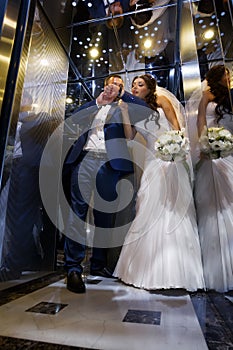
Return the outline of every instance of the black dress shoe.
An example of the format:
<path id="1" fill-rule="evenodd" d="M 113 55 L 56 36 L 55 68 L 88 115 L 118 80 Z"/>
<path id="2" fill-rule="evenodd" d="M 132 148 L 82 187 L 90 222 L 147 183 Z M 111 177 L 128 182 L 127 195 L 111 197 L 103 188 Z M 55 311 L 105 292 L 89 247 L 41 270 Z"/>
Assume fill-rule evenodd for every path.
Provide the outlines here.
<path id="1" fill-rule="evenodd" d="M 85 285 L 82 279 L 81 274 L 75 271 L 72 271 L 68 274 L 67 279 L 67 289 L 72 292 L 77 293 L 85 293 L 86 289 Z"/>
<path id="2" fill-rule="evenodd" d="M 98 276 L 108 278 L 115 278 L 111 275 L 113 274 L 105 267 L 100 270 L 92 270 L 91 269 L 90 274 L 94 276 Z"/>
<path id="3" fill-rule="evenodd" d="M 3 282 L 12 280 L 16 280 L 20 278 L 21 276 L 21 271 L 13 270 L 9 269 L 5 267 L 1 267 L 3 268 L 0 268 L 0 282 Z"/>

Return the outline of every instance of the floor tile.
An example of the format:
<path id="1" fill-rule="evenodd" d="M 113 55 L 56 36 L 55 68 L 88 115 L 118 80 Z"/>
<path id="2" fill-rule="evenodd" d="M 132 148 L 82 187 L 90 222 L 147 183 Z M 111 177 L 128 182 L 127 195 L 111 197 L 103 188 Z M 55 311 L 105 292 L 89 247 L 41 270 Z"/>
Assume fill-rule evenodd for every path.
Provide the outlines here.
<path id="1" fill-rule="evenodd" d="M 91 279 L 91 283 L 87 283 L 87 292 L 83 294 L 77 294 L 69 292 L 63 279 L 4 304 L 0 308 L 0 336 L 19 338 L 36 342 L 42 342 L 66 346 L 91 349 L 112 350 L 137 350 L 141 349 L 152 350 L 166 350 L 171 349 L 176 350 L 207 350 L 208 348 L 190 298 L 188 294 L 163 295 L 158 293 L 154 294 L 121 284 L 112 279 L 93 278 L 88 276 L 87 280 Z M 60 312 L 54 312 L 57 305 Z M 24 312 L 32 309 L 37 312 Z M 135 316 L 139 317 L 135 324 Z M 40 312 L 47 309 L 49 312 Z M 98 284 L 92 282 L 98 280 Z"/>
<path id="2" fill-rule="evenodd" d="M 136 323 L 141 324 L 160 325 L 161 314 L 162 313 L 157 311 L 139 310 L 128 310 L 123 320 L 123 322 L 125 322 Z"/>
<path id="3" fill-rule="evenodd" d="M 68 304 L 64 304 L 47 302 L 40 302 L 34 306 L 24 311 L 29 312 L 33 312 L 43 314 L 47 314 L 54 315 L 61 311 L 64 307 L 68 306 Z"/>

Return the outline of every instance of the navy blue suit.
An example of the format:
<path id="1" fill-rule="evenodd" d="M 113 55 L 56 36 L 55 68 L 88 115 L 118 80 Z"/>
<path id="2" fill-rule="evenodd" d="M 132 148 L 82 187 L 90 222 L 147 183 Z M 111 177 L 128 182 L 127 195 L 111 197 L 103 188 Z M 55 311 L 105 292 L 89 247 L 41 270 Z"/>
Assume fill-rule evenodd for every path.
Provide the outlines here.
<path id="1" fill-rule="evenodd" d="M 147 104 L 141 99 L 137 97 L 126 91 L 125 91 L 121 99 L 128 104 L 130 119 L 132 125 L 141 120 L 146 118 L 146 115 L 149 111 Z M 80 107 L 73 114 L 73 120 L 80 124 L 82 130 L 86 127 L 87 133 L 91 126 L 94 116 L 98 112 L 98 108 L 95 99 L 91 101 L 86 103 Z M 123 145 L 122 141 L 117 141 L 117 138 L 125 138 L 122 126 L 118 129 L 119 135 L 114 128 L 113 130 L 109 127 L 110 123 L 107 123 L 105 130 L 105 140 L 112 139 L 115 144 L 114 148 L 106 149 L 110 159 L 112 158 L 112 152 L 114 152 L 114 158 L 121 158 L 124 153 L 128 154 L 126 142 Z M 66 164 L 70 164 L 75 163 L 86 142 L 87 135 L 83 130 L 81 135 L 74 145 L 71 151 L 66 160 Z M 116 165 L 117 162 L 126 163 L 122 160 L 114 160 L 110 161 L 112 167 L 124 171 L 128 169 L 121 168 L 121 165 Z M 122 122 L 121 116 L 117 115 L 118 116 L 114 118 L 114 122 Z M 119 157 L 115 157 L 115 152 L 119 153 Z M 114 135 L 111 135 L 112 131 L 114 132 Z M 120 148 L 116 147 L 120 145 Z M 138 105 L 137 107 L 134 105 Z"/>
<path id="2" fill-rule="evenodd" d="M 66 159 L 66 166 L 71 166 L 71 195 L 70 200 L 72 211 L 71 209 L 66 230 L 65 247 L 65 267 L 68 272 L 75 271 L 81 274 L 82 270 L 81 264 L 85 256 L 86 235 L 85 222 L 89 207 L 89 203 L 92 193 L 94 193 L 94 207 L 93 212 L 95 228 L 94 249 L 93 247 L 91 262 L 91 271 L 100 270 L 106 266 L 107 250 L 109 242 L 104 229 L 109 229 L 109 233 L 114 225 L 114 210 L 108 213 L 108 208 L 115 200 L 115 211 L 117 208 L 117 197 L 116 186 L 119 180 L 124 176 L 133 172 L 133 164 L 131 161 L 123 129 L 121 111 L 117 104 L 113 103 L 106 120 L 104 127 L 105 142 L 107 157 L 106 159 L 92 159 L 83 153 L 83 148 L 87 140 L 88 130 L 98 110 L 95 100 L 80 107 L 77 112 L 77 120 L 81 126 L 82 132 Z M 141 110 L 136 104 L 147 106 L 142 100 L 134 96 L 126 91 L 122 97 L 122 101 L 129 102 L 129 115 L 133 117 L 132 124 L 142 119 L 146 118 L 146 112 Z M 98 209 L 100 201 L 98 195 L 105 201 L 105 207 Z"/>
<path id="3" fill-rule="evenodd" d="M 20 139 L 22 151 L 22 155 L 14 160 L 12 168 L 6 215 L 6 227 L 5 238 L 7 249 L 6 255 L 3 259 L 3 266 L 8 268 L 13 271 L 22 271 L 32 267 L 36 261 L 40 261 L 41 257 L 37 250 L 33 233 L 36 226 L 40 232 L 41 220 L 41 212 L 42 204 L 39 185 L 39 168 L 42 154 L 47 141 L 49 137 L 60 123 L 44 112 L 38 114 L 30 113 L 28 117 L 24 117 L 20 131 Z"/>

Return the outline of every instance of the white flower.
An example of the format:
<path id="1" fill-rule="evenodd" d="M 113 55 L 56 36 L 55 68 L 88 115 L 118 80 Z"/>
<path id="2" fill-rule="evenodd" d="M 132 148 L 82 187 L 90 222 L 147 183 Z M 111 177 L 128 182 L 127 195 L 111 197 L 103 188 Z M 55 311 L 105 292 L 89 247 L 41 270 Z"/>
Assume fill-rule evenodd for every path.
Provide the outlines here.
<path id="1" fill-rule="evenodd" d="M 164 134 L 162 134 L 159 139 L 159 143 L 162 145 L 166 145 L 170 140 L 170 135 Z"/>
<path id="2" fill-rule="evenodd" d="M 224 144 L 223 152 L 224 151 L 231 151 L 232 153 L 232 142 L 228 141 L 227 140 Z"/>
<path id="3" fill-rule="evenodd" d="M 222 137 L 228 138 L 232 138 L 232 134 L 228 131 L 230 130 L 223 129 L 219 131 L 219 136 Z"/>
<path id="4" fill-rule="evenodd" d="M 224 142 L 220 141 L 213 141 L 211 144 L 211 149 L 214 151 L 218 151 L 222 149 L 224 144 Z"/>
<path id="5" fill-rule="evenodd" d="M 205 128 L 199 140 L 200 144 L 201 151 L 210 155 L 210 157 L 215 159 L 221 157 L 225 157 L 229 155 L 233 152 L 233 137 L 231 133 L 227 130 L 222 127 L 214 127 L 210 128 Z"/>
<path id="6" fill-rule="evenodd" d="M 156 141 L 154 145 L 155 151 L 155 155 L 161 159 L 167 161 L 181 161 L 185 159 L 187 154 L 190 150 L 188 138 L 184 136 L 185 134 L 185 130 L 183 129 L 179 131 L 177 130 L 171 130 L 166 132 L 159 137 Z"/>
<path id="7" fill-rule="evenodd" d="M 176 154 L 180 151 L 180 147 L 179 144 L 174 144 L 176 143 L 172 144 L 171 144 L 169 148 L 169 152 L 172 154 Z"/>

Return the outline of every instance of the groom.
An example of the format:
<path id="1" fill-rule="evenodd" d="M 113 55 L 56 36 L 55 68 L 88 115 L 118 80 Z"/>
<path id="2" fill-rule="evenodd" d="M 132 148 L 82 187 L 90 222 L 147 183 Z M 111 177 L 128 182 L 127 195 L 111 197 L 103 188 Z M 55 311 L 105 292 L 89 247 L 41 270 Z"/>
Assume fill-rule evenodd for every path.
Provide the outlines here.
<path id="1" fill-rule="evenodd" d="M 78 109 L 77 119 L 80 124 L 85 120 L 86 128 L 73 146 L 65 162 L 65 166 L 71 167 L 70 197 L 70 204 L 71 208 L 66 229 L 66 233 L 64 250 L 65 256 L 65 268 L 67 272 L 67 289 L 75 293 L 85 293 L 85 285 L 81 276 L 83 269 L 81 264 L 85 257 L 86 239 L 86 228 L 85 223 L 91 198 L 94 202 L 93 209 L 95 232 L 90 269 L 91 275 L 106 277 L 111 277 L 111 272 L 106 268 L 107 260 L 107 248 L 105 244 L 108 239 L 105 232 L 110 232 L 114 225 L 115 212 L 117 208 L 117 184 L 122 177 L 133 172 L 133 163 L 131 162 L 123 127 L 121 110 L 118 104 L 119 98 L 128 104 L 129 115 L 135 119 L 130 124 L 146 117 L 135 104 L 147 107 L 143 101 L 124 90 L 124 84 L 121 76 L 115 74 L 106 78 L 104 90 L 95 101 L 91 101 Z"/>

